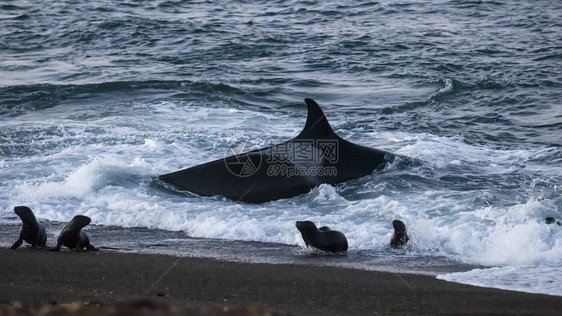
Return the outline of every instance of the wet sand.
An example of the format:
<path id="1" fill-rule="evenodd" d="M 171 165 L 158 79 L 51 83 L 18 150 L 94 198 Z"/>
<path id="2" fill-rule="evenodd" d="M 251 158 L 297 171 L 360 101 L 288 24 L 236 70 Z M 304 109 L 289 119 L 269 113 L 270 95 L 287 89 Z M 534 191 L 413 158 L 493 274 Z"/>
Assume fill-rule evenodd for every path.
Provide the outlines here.
<path id="1" fill-rule="evenodd" d="M 149 307 L 160 308 L 163 315 L 186 310 L 194 314 L 220 314 L 226 311 L 242 314 L 269 314 L 273 313 L 305 315 L 316 314 L 487 314 L 559 314 L 562 303 L 562 297 L 515 292 L 456 284 L 421 275 L 384 273 L 330 267 L 237 263 L 197 258 L 180 258 L 162 255 L 120 253 L 108 251 L 92 252 L 63 251 L 58 253 L 22 247 L 16 250 L 0 249 L 0 311 L 32 311 L 42 306 L 56 309 L 69 306 L 88 308 L 77 313 L 95 312 L 109 315 L 116 312 L 116 306 L 145 310 Z"/>

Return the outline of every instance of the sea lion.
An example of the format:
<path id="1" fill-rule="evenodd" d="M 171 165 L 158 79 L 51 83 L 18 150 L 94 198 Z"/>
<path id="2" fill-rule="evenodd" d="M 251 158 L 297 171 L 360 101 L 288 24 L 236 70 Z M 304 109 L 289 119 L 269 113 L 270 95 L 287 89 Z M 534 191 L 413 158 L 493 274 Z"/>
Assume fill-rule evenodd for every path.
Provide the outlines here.
<path id="1" fill-rule="evenodd" d="M 51 251 L 59 251 L 62 245 L 63 245 L 71 249 L 82 250 L 85 248 L 92 251 L 97 251 L 98 249 L 90 244 L 89 236 L 81 229 L 87 225 L 92 221 L 89 217 L 81 215 L 77 215 L 69 222 L 64 226 L 59 236 L 56 247 Z"/>
<path id="2" fill-rule="evenodd" d="M 328 226 L 324 226 L 319 229 L 317 227 L 312 221 L 296 221 L 296 227 L 301 233 L 306 245 L 328 252 L 334 252 L 347 251 L 348 247 L 348 243 L 344 234 L 338 231 L 331 230 Z"/>
<path id="3" fill-rule="evenodd" d="M 394 228 L 394 233 L 391 239 L 390 243 L 391 247 L 396 248 L 402 248 L 408 242 L 409 238 L 406 232 L 406 227 L 404 223 L 402 221 L 398 220 L 394 220 L 392 223 Z"/>
<path id="4" fill-rule="evenodd" d="M 562 225 L 562 224 L 559 220 L 558 222 L 554 217 L 546 217 L 545 219 L 545 223 L 548 224 L 557 223 L 557 225 Z"/>
<path id="5" fill-rule="evenodd" d="M 29 207 L 23 206 L 15 206 L 14 211 L 20 218 L 22 222 L 19 238 L 9 249 L 16 249 L 22 245 L 23 241 L 29 243 L 33 247 L 45 247 L 46 243 L 47 237 L 44 226 L 38 223 L 32 211 Z"/>

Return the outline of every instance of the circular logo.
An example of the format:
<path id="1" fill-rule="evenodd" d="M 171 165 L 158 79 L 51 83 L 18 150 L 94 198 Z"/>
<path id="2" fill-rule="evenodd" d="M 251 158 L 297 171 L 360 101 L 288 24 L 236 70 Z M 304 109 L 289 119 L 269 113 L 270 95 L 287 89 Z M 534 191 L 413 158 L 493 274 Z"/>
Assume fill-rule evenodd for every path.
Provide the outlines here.
<path id="1" fill-rule="evenodd" d="M 239 141 L 229 146 L 225 154 L 224 162 L 228 170 L 234 175 L 240 177 L 248 177 L 256 173 L 261 166 L 262 160 L 260 149 L 246 141 Z"/>

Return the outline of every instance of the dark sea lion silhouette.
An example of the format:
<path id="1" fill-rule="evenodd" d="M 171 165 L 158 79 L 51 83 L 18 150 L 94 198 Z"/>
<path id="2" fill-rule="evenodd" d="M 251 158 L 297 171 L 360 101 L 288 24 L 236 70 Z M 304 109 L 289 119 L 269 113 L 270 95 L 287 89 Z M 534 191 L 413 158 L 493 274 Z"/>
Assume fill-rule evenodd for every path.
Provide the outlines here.
<path id="1" fill-rule="evenodd" d="M 313 99 L 305 99 L 308 109 L 308 114 L 305 127 L 297 137 L 289 141 L 262 149 L 246 152 L 167 174 L 160 175 L 159 179 L 180 189 L 206 196 L 220 195 L 238 201 L 259 203 L 296 196 L 307 192 L 321 184 L 335 184 L 372 174 L 375 170 L 380 170 L 395 159 L 395 155 L 385 151 L 354 144 L 341 138 L 333 131 L 320 106 Z"/>
<path id="2" fill-rule="evenodd" d="M 296 227 L 301 233 L 306 245 L 328 252 L 338 252 L 347 251 L 348 247 L 348 243 L 344 234 L 338 231 L 331 230 L 328 226 L 324 226 L 319 229 L 317 227 L 312 221 L 296 221 Z"/>
<path id="3" fill-rule="evenodd" d="M 406 231 L 406 227 L 404 223 L 402 221 L 398 220 L 394 220 L 392 224 L 393 224 L 394 229 L 394 233 L 391 239 L 390 244 L 393 248 L 401 248 L 405 246 L 409 239 L 409 238 Z"/>
<path id="4" fill-rule="evenodd" d="M 62 245 L 63 245 L 71 249 L 81 250 L 85 249 L 95 251 L 99 250 L 90 244 L 89 236 L 81 229 L 87 225 L 92 221 L 89 217 L 81 215 L 77 215 L 69 222 L 64 226 L 59 236 L 56 247 L 51 251 L 59 251 Z"/>
<path id="5" fill-rule="evenodd" d="M 16 249 L 22 245 L 23 241 L 29 243 L 33 247 L 45 247 L 47 239 L 47 237 L 44 226 L 38 223 L 35 216 L 30 208 L 25 206 L 15 206 L 14 211 L 21 219 L 22 223 L 18 240 L 9 248 L 12 249 Z"/>
<path id="6" fill-rule="evenodd" d="M 546 217 L 545 219 L 545 223 L 548 224 L 556 223 L 558 225 L 562 225 L 562 224 L 559 220 L 558 222 L 554 217 Z"/>

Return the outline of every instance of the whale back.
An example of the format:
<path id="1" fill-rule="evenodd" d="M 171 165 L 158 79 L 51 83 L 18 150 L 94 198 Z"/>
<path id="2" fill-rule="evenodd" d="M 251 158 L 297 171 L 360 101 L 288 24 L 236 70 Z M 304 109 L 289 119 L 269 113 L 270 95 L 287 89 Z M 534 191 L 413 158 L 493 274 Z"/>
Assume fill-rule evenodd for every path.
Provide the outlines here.
<path id="1" fill-rule="evenodd" d="M 392 155 L 383 151 L 354 144 L 339 137 L 333 130 L 319 105 L 313 99 L 305 99 L 308 111 L 305 126 L 299 135 L 289 141 L 268 147 L 231 156 L 159 176 L 159 180 L 172 185 L 179 189 L 206 196 L 220 195 L 238 201 L 258 203 L 300 195 L 323 183 L 334 184 L 371 174 L 375 170 L 380 169 Z M 293 174 L 288 174 L 292 171 L 300 171 Z M 297 152 L 298 148 L 303 152 Z"/>

